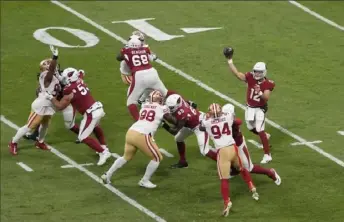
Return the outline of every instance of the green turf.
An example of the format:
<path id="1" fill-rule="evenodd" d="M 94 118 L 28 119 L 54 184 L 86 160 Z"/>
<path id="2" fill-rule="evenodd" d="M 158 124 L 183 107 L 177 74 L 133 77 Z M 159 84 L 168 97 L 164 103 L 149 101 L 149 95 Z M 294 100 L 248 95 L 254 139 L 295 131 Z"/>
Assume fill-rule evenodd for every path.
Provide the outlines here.
<path id="1" fill-rule="evenodd" d="M 170 34 L 179 35 L 183 33 L 185 37 L 163 42 L 147 40 L 152 49 L 163 60 L 240 102 L 245 103 L 245 85 L 239 83 L 228 71 L 221 51 L 224 46 L 231 45 L 237 50 L 233 61 L 241 71 L 248 71 L 257 60 L 268 62 L 269 76 L 277 83 L 270 102 L 269 118 L 307 140 L 322 140 L 320 147 L 340 159 L 344 159 L 343 145 L 344 137 L 337 134 L 336 130 L 344 130 L 342 99 L 344 95 L 341 84 L 344 80 L 342 73 L 343 62 L 342 57 L 344 36 L 342 32 L 324 23 L 286 2 L 87 2 L 67 2 L 69 6 L 124 38 L 134 29 L 126 24 L 112 24 L 111 21 L 155 17 L 150 23 Z M 95 98 L 103 103 L 107 114 L 102 123 L 111 151 L 122 155 L 125 132 L 132 122 L 125 106 L 127 86 L 122 85 L 115 56 L 123 44 L 53 4 L 46 2 L 1 2 L 1 114 L 20 126 L 25 123 L 34 95 L 39 61 L 51 54 L 48 47 L 33 38 L 32 34 L 36 29 L 53 26 L 59 26 L 81 29 L 95 34 L 101 40 L 96 46 L 89 48 L 60 48 L 60 62 L 63 67 L 73 66 L 84 69 L 87 73 L 85 78 Z M 9 156 L 7 143 L 16 131 L 1 123 L 1 221 L 150 221 L 151 219 L 76 169 L 60 169 L 67 163 L 50 153 L 34 149 L 31 142 L 20 143 L 20 154 L 16 157 Z M 257 203 L 252 200 L 243 182 L 238 178 L 232 179 L 231 188 L 233 211 L 229 219 L 237 221 L 341 221 L 344 216 L 342 201 L 343 168 L 305 146 L 289 146 L 295 140 L 268 125 L 267 130 L 272 134 L 273 162 L 268 166 L 277 169 L 283 180 L 281 187 L 277 187 L 270 179 L 263 176 L 252 175 L 262 199 Z M 137 184 L 149 160 L 140 153 L 113 178 L 114 186 L 167 221 L 223 221 L 220 215 L 222 204 L 215 163 L 201 156 L 193 135 L 187 142 L 187 156 L 191 167 L 184 170 L 170 170 L 167 166 L 176 162 L 177 158 L 165 158 L 152 181 L 158 184 L 157 190 L 140 189 Z M 64 128 L 61 114 L 58 113 L 54 118 L 46 141 L 77 162 L 82 163 L 97 162 L 95 154 L 84 145 L 75 145 L 75 135 Z M 212 102 L 226 102 L 161 66 L 154 64 L 166 86 L 197 102 L 202 111 Z M 172 137 L 161 129 L 156 136 L 157 144 L 177 156 L 176 148 Z M 82 44 L 76 37 L 62 31 L 50 31 L 51 35 L 69 44 Z M 194 34 L 186 34 L 179 29 L 185 27 L 218 27 L 224 29 Z M 339 23 L 344 17 L 338 11 L 331 13 L 332 3 L 313 9 L 320 13 L 335 15 L 334 20 Z M 100 176 L 111 164 L 111 160 L 103 167 L 90 166 L 86 168 Z M 249 145 L 254 163 L 262 158 L 262 152 Z M 24 162 L 33 168 L 35 172 L 28 173 L 19 167 L 15 162 Z M 247 139 L 258 139 L 242 127 Z M 237 115 L 243 119 L 243 111 L 238 108 Z"/>

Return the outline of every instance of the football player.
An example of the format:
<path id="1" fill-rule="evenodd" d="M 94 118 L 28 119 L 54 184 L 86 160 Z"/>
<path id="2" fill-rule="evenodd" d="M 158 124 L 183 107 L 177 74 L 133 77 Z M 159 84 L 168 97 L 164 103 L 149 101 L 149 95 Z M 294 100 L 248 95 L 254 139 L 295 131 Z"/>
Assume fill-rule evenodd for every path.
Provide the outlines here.
<path id="1" fill-rule="evenodd" d="M 223 216 L 228 216 L 230 208 L 232 207 L 232 203 L 229 196 L 229 183 L 230 169 L 232 165 L 240 172 L 244 180 L 247 184 L 252 194 L 253 199 L 258 200 L 259 196 L 255 187 L 252 181 L 252 179 L 247 169 L 243 167 L 240 157 L 238 155 L 238 149 L 232 136 L 232 131 L 231 127 L 234 121 L 234 116 L 230 114 L 226 113 L 222 113 L 220 104 L 213 103 L 209 106 L 208 117 L 202 121 L 200 126 L 200 130 L 206 131 L 214 142 L 215 147 L 217 151 L 217 168 L 219 177 L 221 181 L 221 191 L 224 202 Z"/>
<path id="2" fill-rule="evenodd" d="M 124 155 L 116 160 L 109 170 L 101 176 L 102 181 L 107 184 L 111 182 L 111 178 L 114 172 L 115 172 L 134 157 L 138 148 L 151 159 L 151 160 L 147 166 L 145 174 L 138 184 L 143 187 L 152 189 L 157 186 L 149 180 L 158 167 L 163 158 L 156 143 L 154 141 L 153 136 L 163 120 L 164 119 L 173 124 L 176 124 L 176 120 L 171 115 L 167 106 L 163 104 L 164 97 L 161 92 L 155 90 L 150 93 L 148 102 L 142 103 L 139 120 L 132 125 L 127 132 L 125 141 Z"/>
<path id="3" fill-rule="evenodd" d="M 132 78 L 129 90 L 128 91 L 127 105 L 128 109 L 134 120 L 138 120 L 139 116 L 139 113 L 137 105 L 139 99 L 142 95 L 147 89 L 159 90 L 163 95 L 165 97 L 176 92 L 167 89 L 160 79 L 157 70 L 151 66 L 149 58 L 151 54 L 150 49 L 142 46 L 142 43 L 139 37 L 133 34 L 128 42 L 128 47 L 122 48 L 120 53 L 117 57 L 117 61 L 125 61 L 129 68 L 132 75 Z"/>
<path id="4" fill-rule="evenodd" d="M 228 60 L 228 65 L 231 72 L 240 80 L 247 84 L 247 96 L 246 94 L 247 106 L 245 116 L 247 127 L 250 131 L 259 136 L 263 145 L 264 155 L 261 163 L 265 164 L 273 160 L 270 151 L 269 139 L 270 135 L 265 132 L 265 121 L 268 105 L 267 103 L 274 88 L 275 84 L 273 81 L 266 78 L 267 70 L 266 64 L 263 62 L 258 62 L 253 66 L 253 70 L 245 74 L 238 71 L 234 64 L 232 59 L 234 52 L 233 48 L 226 47 L 223 52 L 225 56 Z"/>
<path id="5" fill-rule="evenodd" d="M 269 168 L 264 168 L 257 164 L 253 164 L 246 143 L 245 139 L 240 129 L 240 124 L 241 126 L 242 122 L 239 118 L 235 118 L 234 106 L 231 104 L 225 104 L 222 108 L 222 113 L 225 113 L 233 116 L 232 135 L 236 145 L 238 148 L 238 154 L 241 160 L 242 164 L 242 166 L 246 169 L 251 173 L 256 174 L 262 174 L 267 176 L 272 179 L 275 183 L 278 187 L 281 183 L 281 179 L 279 175 L 277 173 L 275 169 Z M 238 174 L 238 173 L 234 168 L 231 172 L 231 176 Z"/>
<path id="6" fill-rule="evenodd" d="M 38 94 L 38 96 L 31 105 L 31 112 L 26 125 L 19 128 L 16 134 L 12 139 L 9 144 L 10 153 L 17 156 L 17 144 L 20 138 L 24 136 L 29 132 L 35 130 L 39 125 L 39 132 L 37 140 L 35 144 L 36 147 L 43 150 L 50 150 L 44 142 L 45 137 L 50 123 L 51 118 L 55 113 L 55 108 L 53 104 L 45 99 L 45 93 L 48 93 L 52 95 L 56 96 L 60 89 L 60 84 L 58 79 L 56 75 L 58 71 L 57 69 L 58 49 L 50 45 L 50 49 L 53 55 L 52 58 L 45 59 L 40 62 L 40 66 L 39 83 L 41 90 Z"/>
<path id="7" fill-rule="evenodd" d="M 63 91 L 63 96 L 60 101 L 56 98 L 49 94 L 46 94 L 46 99 L 51 101 L 58 110 L 63 110 L 71 104 L 84 118 L 81 122 L 78 137 L 79 141 L 83 142 L 98 153 L 99 153 L 99 160 L 97 165 L 103 165 L 106 161 L 111 155 L 108 149 L 105 141 L 105 137 L 103 131 L 99 125 L 100 121 L 105 115 L 102 103 L 95 100 L 91 94 L 89 89 L 87 86 L 79 76 L 79 72 L 74 68 L 68 68 L 63 71 L 62 76 L 66 84 Z M 90 138 L 90 134 L 95 131 L 97 135 L 99 142 L 91 137 Z"/>
<path id="8" fill-rule="evenodd" d="M 178 151 L 180 157 L 179 162 L 171 166 L 173 168 L 183 168 L 188 167 L 185 155 L 186 146 L 184 141 L 188 137 L 193 134 L 195 134 L 197 139 L 198 144 L 201 154 L 210 158 L 216 161 L 216 154 L 213 150 L 209 149 L 209 137 L 207 133 L 199 130 L 199 126 L 200 120 L 204 119 L 204 113 L 201 112 L 194 108 L 179 95 L 177 94 L 173 94 L 168 96 L 165 103 L 169 108 L 173 116 L 178 120 L 177 125 L 173 128 L 173 132 L 170 131 L 171 127 L 167 124 L 162 125 L 165 129 L 175 136 L 175 140 L 177 145 Z M 178 133 L 174 134 L 172 133 L 177 131 Z"/>

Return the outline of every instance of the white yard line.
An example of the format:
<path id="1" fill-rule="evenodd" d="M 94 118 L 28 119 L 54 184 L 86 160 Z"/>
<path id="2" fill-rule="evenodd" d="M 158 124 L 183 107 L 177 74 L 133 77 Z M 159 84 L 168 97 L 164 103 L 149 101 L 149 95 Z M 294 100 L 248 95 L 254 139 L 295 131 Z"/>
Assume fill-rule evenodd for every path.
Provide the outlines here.
<path id="1" fill-rule="evenodd" d="M 186 73 L 159 59 L 155 61 L 160 64 L 166 68 L 172 71 L 190 81 L 195 83 L 202 88 L 235 105 L 245 110 L 245 106 L 241 104 L 235 100 L 224 94 L 207 85 L 199 80 L 194 78 L 190 75 Z M 125 44 L 127 41 L 109 30 L 83 15 L 80 13 L 58 1 L 50 1 L 53 3 L 78 17 L 91 25 L 107 34 L 117 40 Z M 319 147 L 313 144 L 305 144 L 306 146 L 315 151 L 334 162 L 344 168 L 344 162 L 341 160 L 326 152 Z M 275 128 L 288 135 L 298 141 L 302 143 L 306 143 L 308 141 L 303 138 L 299 136 L 284 128 L 278 124 L 270 120 L 266 119 L 266 122 Z"/>
<path id="2" fill-rule="evenodd" d="M 69 164 L 61 166 L 61 168 L 76 168 L 72 165 Z M 78 164 L 81 166 L 90 166 L 95 164 L 92 163 L 87 163 L 83 164 Z"/>
<path id="3" fill-rule="evenodd" d="M 253 140 L 246 140 L 249 142 L 254 145 L 259 149 L 263 149 L 263 145 Z"/>
<path id="4" fill-rule="evenodd" d="M 33 172 L 33 169 L 31 168 L 27 165 L 22 162 L 17 162 L 17 166 L 18 165 L 24 169 L 25 171 L 29 172 Z"/>
<path id="5" fill-rule="evenodd" d="M 159 148 L 160 152 L 166 156 L 166 157 L 173 158 L 174 156 L 174 155 L 170 153 L 166 150 L 162 148 Z"/>
<path id="6" fill-rule="evenodd" d="M 293 146 L 303 145 L 310 144 L 317 144 L 323 142 L 319 140 L 315 140 L 317 141 L 309 141 L 305 143 L 295 142 L 290 144 Z"/>
<path id="7" fill-rule="evenodd" d="M 303 5 L 295 1 L 289 1 L 289 3 L 290 3 L 306 12 L 307 13 L 326 23 L 342 31 L 344 31 L 344 27 L 330 20 L 315 12 Z"/>
<path id="8" fill-rule="evenodd" d="M 343 135 L 344 137 L 344 131 L 338 131 L 336 132 L 340 135 Z"/>
<path id="9" fill-rule="evenodd" d="M 156 221 L 159 222 L 166 222 L 165 220 L 154 213 L 126 195 L 114 187 L 110 184 L 104 185 L 99 177 L 85 168 L 79 164 L 78 164 L 73 160 L 59 151 L 55 148 L 49 145 L 48 146 L 51 152 L 68 163 L 68 164 L 73 166 L 83 172 L 88 176 L 101 185 L 105 187 L 113 193 L 115 194 L 122 199 L 152 218 Z M 19 128 L 16 124 L 7 119 L 2 115 L 0 117 L 1 122 L 16 130 L 20 129 Z"/>

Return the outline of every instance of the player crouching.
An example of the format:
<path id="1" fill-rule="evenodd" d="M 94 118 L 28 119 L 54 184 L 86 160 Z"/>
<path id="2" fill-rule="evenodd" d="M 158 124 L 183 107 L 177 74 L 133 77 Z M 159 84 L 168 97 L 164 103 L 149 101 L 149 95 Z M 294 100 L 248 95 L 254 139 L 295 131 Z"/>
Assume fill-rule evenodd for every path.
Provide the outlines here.
<path id="1" fill-rule="evenodd" d="M 231 133 L 232 129 L 231 127 L 233 123 L 234 119 L 232 115 L 226 113 L 222 113 L 221 108 L 219 104 L 214 103 L 209 106 L 209 110 L 207 119 L 203 120 L 199 129 L 207 132 L 213 140 L 217 151 L 217 164 L 218 174 L 220 178 L 221 182 L 221 191 L 224 202 L 223 216 L 228 216 L 230 208 L 232 207 L 232 203 L 229 196 L 229 185 L 230 169 L 232 165 L 238 170 L 245 181 L 248 185 L 249 189 L 252 193 L 253 199 L 258 200 L 259 196 L 253 183 L 250 175 L 248 171 L 243 167 L 239 156 L 238 155 L 238 148 L 236 145 Z"/>
<path id="2" fill-rule="evenodd" d="M 26 125 L 19 128 L 16 134 L 12 139 L 9 144 L 10 152 L 13 155 L 17 155 L 17 143 L 19 140 L 21 138 L 31 131 L 34 131 L 39 125 L 39 131 L 38 138 L 35 144 L 36 147 L 43 150 L 50 150 L 44 142 L 45 137 L 49 126 L 51 117 L 55 114 L 55 108 L 53 104 L 45 99 L 45 93 L 48 93 L 52 95 L 56 95 L 60 90 L 60 86 L 59 81 L 55 75 L 57 73 L 57 69 L 58 49 L 56 49 L 52 46 L 49 47 L 53 55 L 52 59 L 48 58 L 40 62 L 40 66 L 39 83 L 41 90 L 38 94 L 38 96 L 31 105 L 31 112 Z"/>
<path id="3" fill-rule="evenodd" d="M 99 160 L 97 165 L 103 165 L 106 161 L 111 155 L 106 145 L 102 129 L 98 126 L 101 120 L 105 115 L 102 103 L 95 101 L 89 90 L 87 86 L 79 76 L 78 71 L 74 68 L 68 68 L 63 71 L 62 76 L 66 84 L 63 91 L 63 98 L 59 101 L 54 97 L 52 95 L 46 94 L 46 99 L 50 100 L 55 106 L 59 110 L 64 110 L 67 106 L 71 104 L 78 112 L 84 116 L 83 120 L 81 122 L 78 137 L 79 141 L 84 143 L 94 150 L 99 153 Z M 97 131 L 101 134 L 102 142 L 101 143 L 89 136 L 94 130 L 96 128 L 100 129 Z"/>
<path id="4" fill-rule="evenodd" d="M 104 174 L 101 177 L 104 183 L 109 183 L 114 172 L 115 172 L 134 157 L 138 148 L 139 149 L 152 159 L 147 166 L 145 174 L 138 184 L 143 187 L 148 188 L 154 188 L 157 186 L 149 180 L 158 167 L 163 158 L 156 143 L 152 137 L 160 125 L 163 119 L 164 119 L 173 124 L 176 124 L 176 120 L 171 115 L 167 106 L 163 104 L 163 94 L 159 91 L 155 90 L 150 93 L 148 102 L 143 103 L 139 115 L 139 119 L 127 131 L 124 151 L 124 155 L 116 160 L 109 170 Z"/>

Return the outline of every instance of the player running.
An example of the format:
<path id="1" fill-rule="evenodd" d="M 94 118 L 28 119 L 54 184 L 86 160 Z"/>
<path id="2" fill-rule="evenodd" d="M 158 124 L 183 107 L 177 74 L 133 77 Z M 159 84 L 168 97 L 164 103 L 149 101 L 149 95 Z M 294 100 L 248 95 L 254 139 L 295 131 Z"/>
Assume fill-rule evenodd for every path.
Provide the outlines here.
<path id="1" fill-rule="evenodd" d="M 275 183 L 278 187 L 281 183 L 281 179 L 280 177 L 274 169 L 270 168 L 265 168 L 260 166 L 256 164 L 253 164 L 248 150 L 247 147 L 245 139 L 240 129 L 240 124 L 241 126 L 242 122 L 239 118 L 235 118 L 234 106 L 231 104 L 225 104 L 222 108 L 222 113 L 225 113 L 233 116 L 232 135 L 236 145 L 238 148 L 238 154 L 241 160 L 242 164 L 242 166 L 246 169 L 251 173 L 258 174 L 262 174 L 267 176 L 272 179 Z M 231 176 L 233 176 L 239 173 L 234 168 L 231 172 Z"/>
<path id="2" fill-rule="evenodd" d="M 178 151 L 180 158 L 179 162 L 171 166 L 173 168 L 184 168 L 188 166 L 185 155 L 186 146 L 184 141 L 188 137 L 193 134 L 195 134 L 197 139 L 198 144 L 201 154 L 210 158 L 216 161 L 216 153 L 212 150 L 209 149 L 209 137 L 207 133 L 199 130 L 199 122 L 203 119 L 205 114 L 201 112 L 194 108 L 179 95 L 177 94 L 173 94 L 167 97 L 165 104 L 169 107 L 170 111 L 177 120 L 177 124 L 175 128 L 171 128 L 166 124 L 163 124 L 163 127 L 172 134 L 175 135 L 175 140 L 177 145 Z M 177 134 L 173 133 L 174 132 L 178 132 Z M 172 133 L 171 129 L 173 129 Z"/>
<path id="3" fill-rule="evenodd" d="M 106 161 L 111 155 L 106 145 L 104 134 L 102 130 L 99 125 L 100 120 L 105 116 L 102 103 L 95 101 L 89 90 L 87 86 L 79 76 L 78 70 L 72 68 L 68 68 L 63 71 L 62 76 L 66 84 L 66 85 L 63 91 L 63 97 L 60 101 L 56 98 L 49 94 L 46 94 L 46 98 L 52 102 L 58 110 L 62 110 L 71 104 L 78 112 L 84 116 L 83 120 L 81 122 L 78 137 L 79 140 L 87 145 L 94 150 L 99 153 L 99 160 L 97 165 L 103 165 Z M 99 142 L 96 140 L 90 137 L 90 135 L 95 129 L 98 133 Z"/>
<path id="4" fill-rule="evenodd" d="M 176 124 L 176 120 L 171 115 L 167 106 L 163 104 L 163 96 L 161 92 L 155 90 L 150 93 L 148 102 L 143 103 L 140 112 L 140 119 L 132 125 L 127 132 L 124 151 L 124 155 L 116 160 L 109 170 L 104 174 L 101 177 L 104 183 L 109 183 L 114 172 L 115 172 L 134 157 L 138 148 L 139 149 L 152 159 L 147 166 L 145 174 L 138 184 L 143 187 L 148 188 L 154 188 L 157 186 L 149 180 L 158 167 L 163 158 L 156 143 L 154 141 L 153 137 L 155 133 L 162 121 L 164 119 L 173 124 Z"/>
<path id="5" fill-rule="evenodd" d="M 149 48 L 141 46 L 143 45 L 139 37 L 133 34 L 128 42 L 128 47 L 122 48 L 120 54 L 117 58 L 118 61 L 125 61 L 130 70 L 132 77 L 131 83 L 128 91 L 127 106 L 129 111 L 136 122 L 139 118 L 139 113 L 137 105 L 140 98 L 144 92 L 148 89 L 159 90 L 163 95 L 165 97 L 175 92 L 167 90 L 165 86 L 160 79 L 158 73 L 155 68 L 154 69 L 150 63 L 150 57 L 151 53 Z"/>
<path id="6" fill-rule="evenodd" d="M 208 118 L 202 121 L 200 128 L 200 130 L 205 130 L 210 136 L 214 142 L 215 147 L 217 151 L 217 166 L 218 174 L 220 178 L 221 182 L 221 191 L 224 202 L 223 216 L 228 216 L 230 208 L 232 207 L 232 203 L 230 199 L 229 190 L 229 182 L 230 170 L 232 164 L 241 174 L 244 180 L 247 184 L 252 194 L 253 199 L 258 200 L 259 196 L 253 183 L 250 175 L 248 171 L 242 165 L 241 159 L 238 155 L 238 149 L 232 136 L 232 130 L 231 126 L 233 125 L 234 117 L 233 115 L 226 113 L 222 113 L 221 108 L 219 104 L 214 103 L 209 106 Z"/>
<path id="7" fill-rule="evenodd" d="M 35 130 L 39 125 L 39 134 L 35 146 L 40 149 L 45 150 L 50 150 L 44 142 L 44 139 L 47 133 L 51 118 L 55 113 L 55 108 L 53 104 L 45 99 L 45 93 L 49 93 L 55 97 L 60 90 L 60 85 L 59 81 L 55 75 L 56 75 L 58 71 L 57 69 L 58 49 L 50 45 L 50 49 L 53 55 L 52 59 L 48 58 L 40 62 L 40 66 L 39 83 L 41 90 L 38 94 L 38 96 L 31 105 L 31 112 L 26 125 L 19 128 L 16 134 L 12 139 L 9 144 L 10 153 L 17 156 L 17 144 L 20 138 L 24 136 L 29 132 Z"/>
<path id="8" fill-rule="evenodd" d="M 271 93 L 275 87 L 275 83 L 273 81 L 266 78 L 267 70 L 265 62 L 257 62 L 254 66 L 252 71 L 245 74 L 237 70 L 234 64 L 232 59 L 234 52 L 233 48 L 226 47 L 223 52 L 225 56 L 228 60 L 228 65 L 230 70 L 238 79 L 247 83 L 247 106 L 245 114 L 245 118 L 247 125 L 247 127 L 250 131 L 259 136 L 263 145 L 264 155 L 261 163 L 265 164 L 273 160 L 270 151 L 269 139 L 270 135 L 265 132 L 265 122 L 266 114 L 268 106 L 267 101 L 269 100 Z"/>

